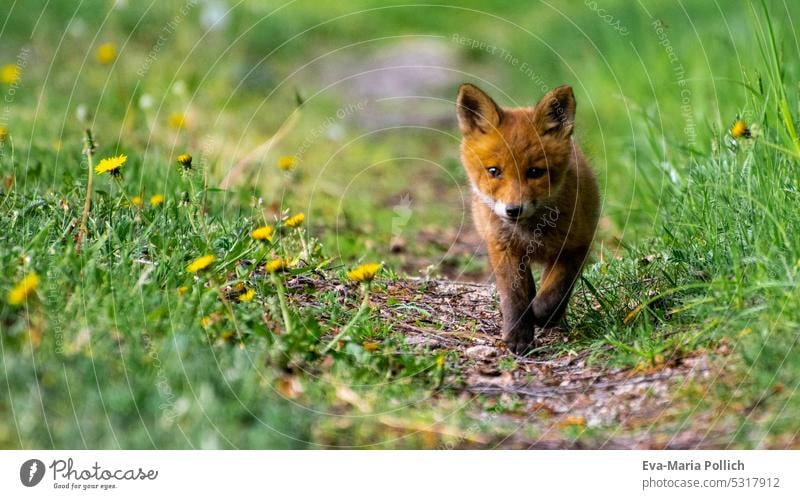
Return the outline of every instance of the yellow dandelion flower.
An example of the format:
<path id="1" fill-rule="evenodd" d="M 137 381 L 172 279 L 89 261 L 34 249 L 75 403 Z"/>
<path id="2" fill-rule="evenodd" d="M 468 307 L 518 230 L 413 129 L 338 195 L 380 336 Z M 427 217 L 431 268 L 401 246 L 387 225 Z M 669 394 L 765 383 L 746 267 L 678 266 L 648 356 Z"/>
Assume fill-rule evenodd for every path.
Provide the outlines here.
<path id="1" fill-rule="evenodd" d="M 6 128 L 2 126 L 0 126 L 0 142 L 1 142 L 5 141 L 8 136 L 8 132 Z"/>
<path id="2" fill-rule="evenodd" d="M 185 115 L 180 113 L 174 113 L 169 116 L 168 122 L 170 127 L 176 130 L 181 130 L 187 127 L 187 120 Z"/>
<path id="3" fill-rule="evenodd" d="M 289 263 L 286 259 L 282 258 L 278 258 L 270 261 L 265 265 L 265 271 L 268 273 L 273 273 L 278 271 L 283 270 L 287 267 Z"/>
<path id="4" fill-rule="evenodd" d="M 278 167 L 282 170 L 287 171 L 291 170 L 295 166 L 296 158 L 292 156 L 284 156 L 279 159 L 278 163 Z"/>
<path id="5" fill-rule="evenodd" d="M 183 295 L 187 293 L 189 289 L 187 286 L 180 286 L 177 291 L 179 295 Z"/>
<path id="6" fill-rule="evenodd" d="M 743 137 L 750 137 L 751 133 L 744 120 L 737 119 L 731 127 L 730 132 L 731 136 L 736 139 Z"/>
<path id="7" fill-rule="evenodd" d="M 14 64 L 7 64 L 0 68 L 0 81 L 5 84 L 12 85 L 18 82 L 21 76 L 21 72 L 18 66 Z"/>
<path id="8" fill-rule="evenodd" d="M 131 205 L 135 206 L 136 207 L 141 207 L 143 204 L 143 199 L 139 196 L 133 196 L 131 199 Z"/>
<path id="9" fill-rule="evenodd" d="M 182 154 L 177 157 L 177 161 L 183 168 L 188 170 L 192 168 L 192 163 L 193 157 L 189 154 Z"/>
<path id="10" fill-rule="evenodd" d="M 268 225 L 259 227 L 252 231 L 251 235 L 253 239 L 260 240 L 267 240 L 271 242 L 273 238 L 274 228 Z"/>
<path id="11" fill-rule="evenodd" d="M 302 212 L 289 218 L 284 222 L 286 226 L 293 228 L 297 228 L 304 222 L 305 216 Z"/>
<path id="12" fill-rule="evenodd" d="M 376 263 L 368 263 L 359 266 L 348 272 L 347 277 L 350 280 L 358 282 L 371 281 L 381 269 L 382 264 Z"/>
<path id="13" fill-rule="evenodd" d="M 209 266 L 215 261 L 215 257 L 212 255 L 204 255 L 193 260 L 186 268 L 187 272 L 196 273 L 207 268 Z"/>
<path id="14" fill-rule="evenodd" d="M 565 417 L 560 423 L 561 428 L 571 427 L 581 427 L 586 425 L 586 420 L 583 416 L 577 415 L 572 415 Z"/>
<path id="15" fill-rule="evenodd" d="M 100 64 L 107 65 L 111 63 L 116 59 L 117 53 L 117 48 L 115 44 L 110 42 L 108 42 L 99 46 L 97 50 L 95 55 L 97 60 Z"/>
<path id="16" fill-rule="evenodd" d="M 18 283 L 10 290 L 7 297 L 7 301 L 10 305 L 17 306 L 24 304 L 31 293 L 35 290 L 41 280 L 36 273 L 29 273 Z"/>
<path id="17" fill-rule="evenodd" d="M 241 302 L 250 302 L 254 299 L 255 295 L 255 290 L 252 289 L 248 289 L 248 290 L 238 296 L 238 300 Z"/>
<path id="18" fill-rule="evenodd" d="M 119 174 L 119 170 L 123 164 L 127 161 L 127 155 L 120 155 L 101 160 L 99 164 L 96 166 L 95 170 L 97 174 L 110 173 L 111 175 L 115 175 Z"/>
<path id="19" fill-rule="evenodd" d="M 204 328 L 206 328 L 211 325 L 213 324 L 214 320 L 213 318 L 209 316 L 204 316 L 206 317 L 201 318 L 199 322 L 200 326 Z"/>
<path id="20" fill-rule="evenodd" d="M 164 202 L 165 198 L 162 194 L 155 194 L 150 197 L 150 202 L 151 206 L 156 206 L 160 205 Z"/>

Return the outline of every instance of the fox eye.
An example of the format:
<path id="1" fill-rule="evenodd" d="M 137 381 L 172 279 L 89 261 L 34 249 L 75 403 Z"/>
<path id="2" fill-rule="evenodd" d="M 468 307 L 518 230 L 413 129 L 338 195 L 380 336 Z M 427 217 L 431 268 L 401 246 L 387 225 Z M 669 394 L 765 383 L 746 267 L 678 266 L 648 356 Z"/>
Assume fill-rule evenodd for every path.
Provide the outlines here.
<path id="1" fill-rule="evenodd" d="M 499 167 L 490 167 L 486 169 L 488 170 L 487 171 L 491 177 L 496 178 L 500 177 L 502 173 L 502 172 Z"/>
<path id="2" fill-rule="evenodd" d="M 532 167 L 527 169 L 526 173 L 526 177 L 529 179 L 536 179 L 541 177 L 546 174 L 546 169 Z"/>

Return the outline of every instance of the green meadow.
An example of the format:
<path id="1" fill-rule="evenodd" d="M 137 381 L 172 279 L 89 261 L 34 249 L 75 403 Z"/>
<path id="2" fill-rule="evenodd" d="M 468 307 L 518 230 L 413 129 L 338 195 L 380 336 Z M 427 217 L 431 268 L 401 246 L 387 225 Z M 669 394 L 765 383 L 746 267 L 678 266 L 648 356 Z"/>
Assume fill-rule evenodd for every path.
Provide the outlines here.
<path id="1" fill-rule="evenodd" d="M 416 4 L 359 0 L 340 2 L 225 0 L 35 2 L 0 5 L 0 448 L 628 448 L 633 447 L 800 448 L 800 235 L 800 157 L 796 4 L 782 1 L 662 3 L 598 0 L 563 3 L 502 1 Z M 563 335 L 545 341 L 527 357 L 514 357 L 500 344 L 500 317 L 485 249 L 471 224 L 469 183 L 459 161 L 454 97 L 461 82 L 478 84 L 504 106 L 533 105 L 549 88 L 570 83 L 577 98 L 576 135 L 599 177 L 603 211 L 591 260 L 575 290 Z"/>

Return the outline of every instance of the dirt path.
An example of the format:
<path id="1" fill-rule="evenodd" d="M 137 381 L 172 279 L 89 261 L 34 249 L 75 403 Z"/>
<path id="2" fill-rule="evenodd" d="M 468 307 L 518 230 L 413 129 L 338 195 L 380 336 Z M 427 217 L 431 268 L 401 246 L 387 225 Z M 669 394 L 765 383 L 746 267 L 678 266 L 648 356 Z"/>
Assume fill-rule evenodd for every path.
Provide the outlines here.
<path id="1" fill-rule="evenodd" d="M 666 365 L 648 369 L 610 369 L 588 365 L 587 359 L 592 352 L 582 351 L 556 357 L 522 358 L 513 356 L 505 349 L 500 336 L 496 295 L 493 286 L 449 281 L 401 281 L 390 285 L 386 294 L 376 298 L 376 302 L 413 303 L 415 308 L 399 312 L 397 306 L 379 306 L 383 317 L 407 333 L 407 343 L 429 348 L 458 351 L 460 379 L 450 380 L 454 387 L 476 395 L 504 398 L 515 401 L 515 410 L 491 413 L 491 417 L 504 419 L 519 426 L 534 427 L 540 436 L 532 440 L 522 436 L 527 432 L 517 432 L 497 444 L 502 446 L 559 448 L 579 445 L 563 438 L 562 430 L 569 425 L 575 427 L 572 433 L 579 433 L 588 427 L 619 428 L 614 432 L 591 440 L 593 445 L 606 448 L 714 446 L 715 435 L 701 433 L 694 429 L 677 430 L 685 422 L 673 420 L 673 396 L 691 382 L 701 382 L 712 375 L 707 356 L 674 359 Z M 541 339 L 546 345 L 563 340 L 561 334 Z"/>
<path id="2" fill-rule="evenodd" d="M 500 335 L 496 293 L 492 285 L 435 280 L 400 280 L 388 284 L 385 292 L 375 293 L 372 301 L 385 322 L 405 333 L 407 344 L 415 348 L 457 353 L 454 368 L 457 374 L 445 380 L 446 389 L 462 394 L 464 410 L 469 411 L 482 405 L 469 403 L 479 397 L 504 408 L 500 410 L 479 410 L 469 416 L 489 427 L 505 428 L 498 434 L 478 432 L 461 440 L 459 446 L 530 448 L 687 448 L 724 446 L 724 435 L 704 430 L 701 416 L 685 417 L 693 411 L 685 405 L 681 392 L 716 376 L 715 368 L 706 355 L 677 358 L 655 367 L 630 369 L 611 368 L 589 362 L 592 352 L 587 350 L 556 355 L 548 354 L 526 358 L 514 356 L 505 349 Z M 541 339 L 546 346 L 564 340 L 562 333 Z M 414 428 L 418 431 L 447 434 L 449 430 L 443 427 Z M 388 426 L 401 426 L 397 421 L 386 421 Z"/>

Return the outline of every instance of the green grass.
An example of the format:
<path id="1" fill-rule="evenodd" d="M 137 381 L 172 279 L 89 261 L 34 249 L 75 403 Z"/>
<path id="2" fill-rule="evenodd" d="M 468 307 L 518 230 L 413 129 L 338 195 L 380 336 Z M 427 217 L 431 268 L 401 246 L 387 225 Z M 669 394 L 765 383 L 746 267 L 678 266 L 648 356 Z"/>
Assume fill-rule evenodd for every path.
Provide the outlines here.
<path id="1" fill-rule="evenodd" d="M 797 446 L 800 308 L 800 240 L 794 230 L 800 218 L 797 123 L 797 67 L 790 23 L 798 9 L 783 4 L 669 7 L 632 6 L 620 1 L 602 2 L 624 34 L 581 1 L 568 7 L 495 1 L 489 13 L 476 1 L 457 7 L 432 6 L 416 16 L 412 7 L 377 8 L 383 2 L 289 3 L 272 15 L 258 2 L 242 2 L 219 28 L 206 33 L 203 5 L 192 7 L 150 62 L 146 60 L 179 7 L 94 1 L 77 8 L 62 2 L 0 8 L 0 65 L 21 60 L 22 77 L 16 85 L 1 84 L 0 124 L 9 134 L 0 144 L 0 289 L 4 294 L 33 271 L 42 281 L 23 306 L 0 303 L 0 447 L 205 448 L 303 448 L 319 446 L 450 447 L 488 445 L 509 431 L 538 438 L 536 427 L 519 428 L 500 416 L 521 410 L 519 400 L 497 397 L 462 398 L 459 354 L 407 346 L 404 333 L 381 319 L 379 309 L 369 309 L 328 353 L 323 348 L 355 316 L 365 289 L 347 280 L 345 271 L 365 261 L 386 264 L 370 292 L 375 296 L 406 275 L 484 274 L 486 258 L 469 252 L 442 259 L 460 231 L 468 231 L 468 189 L 458 161 L 455 122 L 423 128 L 370 130 L 359 118 L 387 112 L 374 102 L 319 132 L 342 109 L 355 103 L 342 82 L 330 89 L 320 62 L 303 65 L 336 48 L 354 59 L 332 60 L 326 70 L 383 52 L 399 36 L 437 40 L 446 47 L 459 78 L 488 86 L 502 104 L 531 103 L 543 93 L 531 76 L 495 55 L 452 42 L 454 34 L 496 45 L 533 66 L 545 85 L 573 84 L 578 100 L 578 135 L 599 174 L 604 201 L 597 250 L 574 294 L 568 341 L 537 350 L 539 359 L 588 351 L 590 364 L 604 368 L 655 368 L 676 359 L 708 351 L 724 373 L 709 386 L 691 386 L 675 396 L 676 420 L 687 422 L 698 413 L 715 414 L 729 446 Z M 75 247 L 88 181 L 83 129 L 95 132 L 96 160 L 124 152 L 129 157 L 119 180 L 95 175 L 87 236 Z M 283 126 L 285 134 L 244 169 L 239 183 L 222 190 L 225 174 Z M 566 441 L 598 442 L 617 428 L 578 428 L 560 430 Z M 444 85 L 433 99 L 412 102 L 449 116 L 456 87 Z M 298 260 L 275 282 L 256 265 L 276 256 Z M 108 40 L 121 50 L 112 66 L 97 63 L 94 49 Z M 279 227 L 272 244 L 252 241 L 249 231 L 268 222 Z M 754 137 L 733 140 L 727 129 L 738 115 L 748 121 Z M 217 257 L 211 268 L 196 275 L 185 271 L 188 262 L 206 253 Z M 301 212 L 308 216 L 301 230 L 280 226 L 286 215 Z M 277 169 L 278 157 L 302 154 L 291 173 Z M 174 159 L 184 151 L 194 155 L 194 169 L 185 173 Z M 303 277 L 336 283 L 321 291 L 303 285 Z M 239 301 L 237 284 L 256 291 L 253 302 Z M 517 370 L 519 361 L 507 356 L 498 362 L 502 372 Z M 172 114 L 187 115 L 186 129 L 169 127 Z M 290 283 L 287 305 L 281 303 L 279 288 Z M 162 206 L 147 203 L 154 193 L 166 196 Z M 449 431 L 429 432 L 418 429 L 441 424 Z M 690 94 L 690 106 L 682 109 L 682 88 Z M 390 250 L 397 237 L 404 241 L 403 252 Z M 146 94 L 155 101 L 151 108 L 138 105 Z M 143 207 L 131 206 L 133 196 L 144 198 Z"/>

